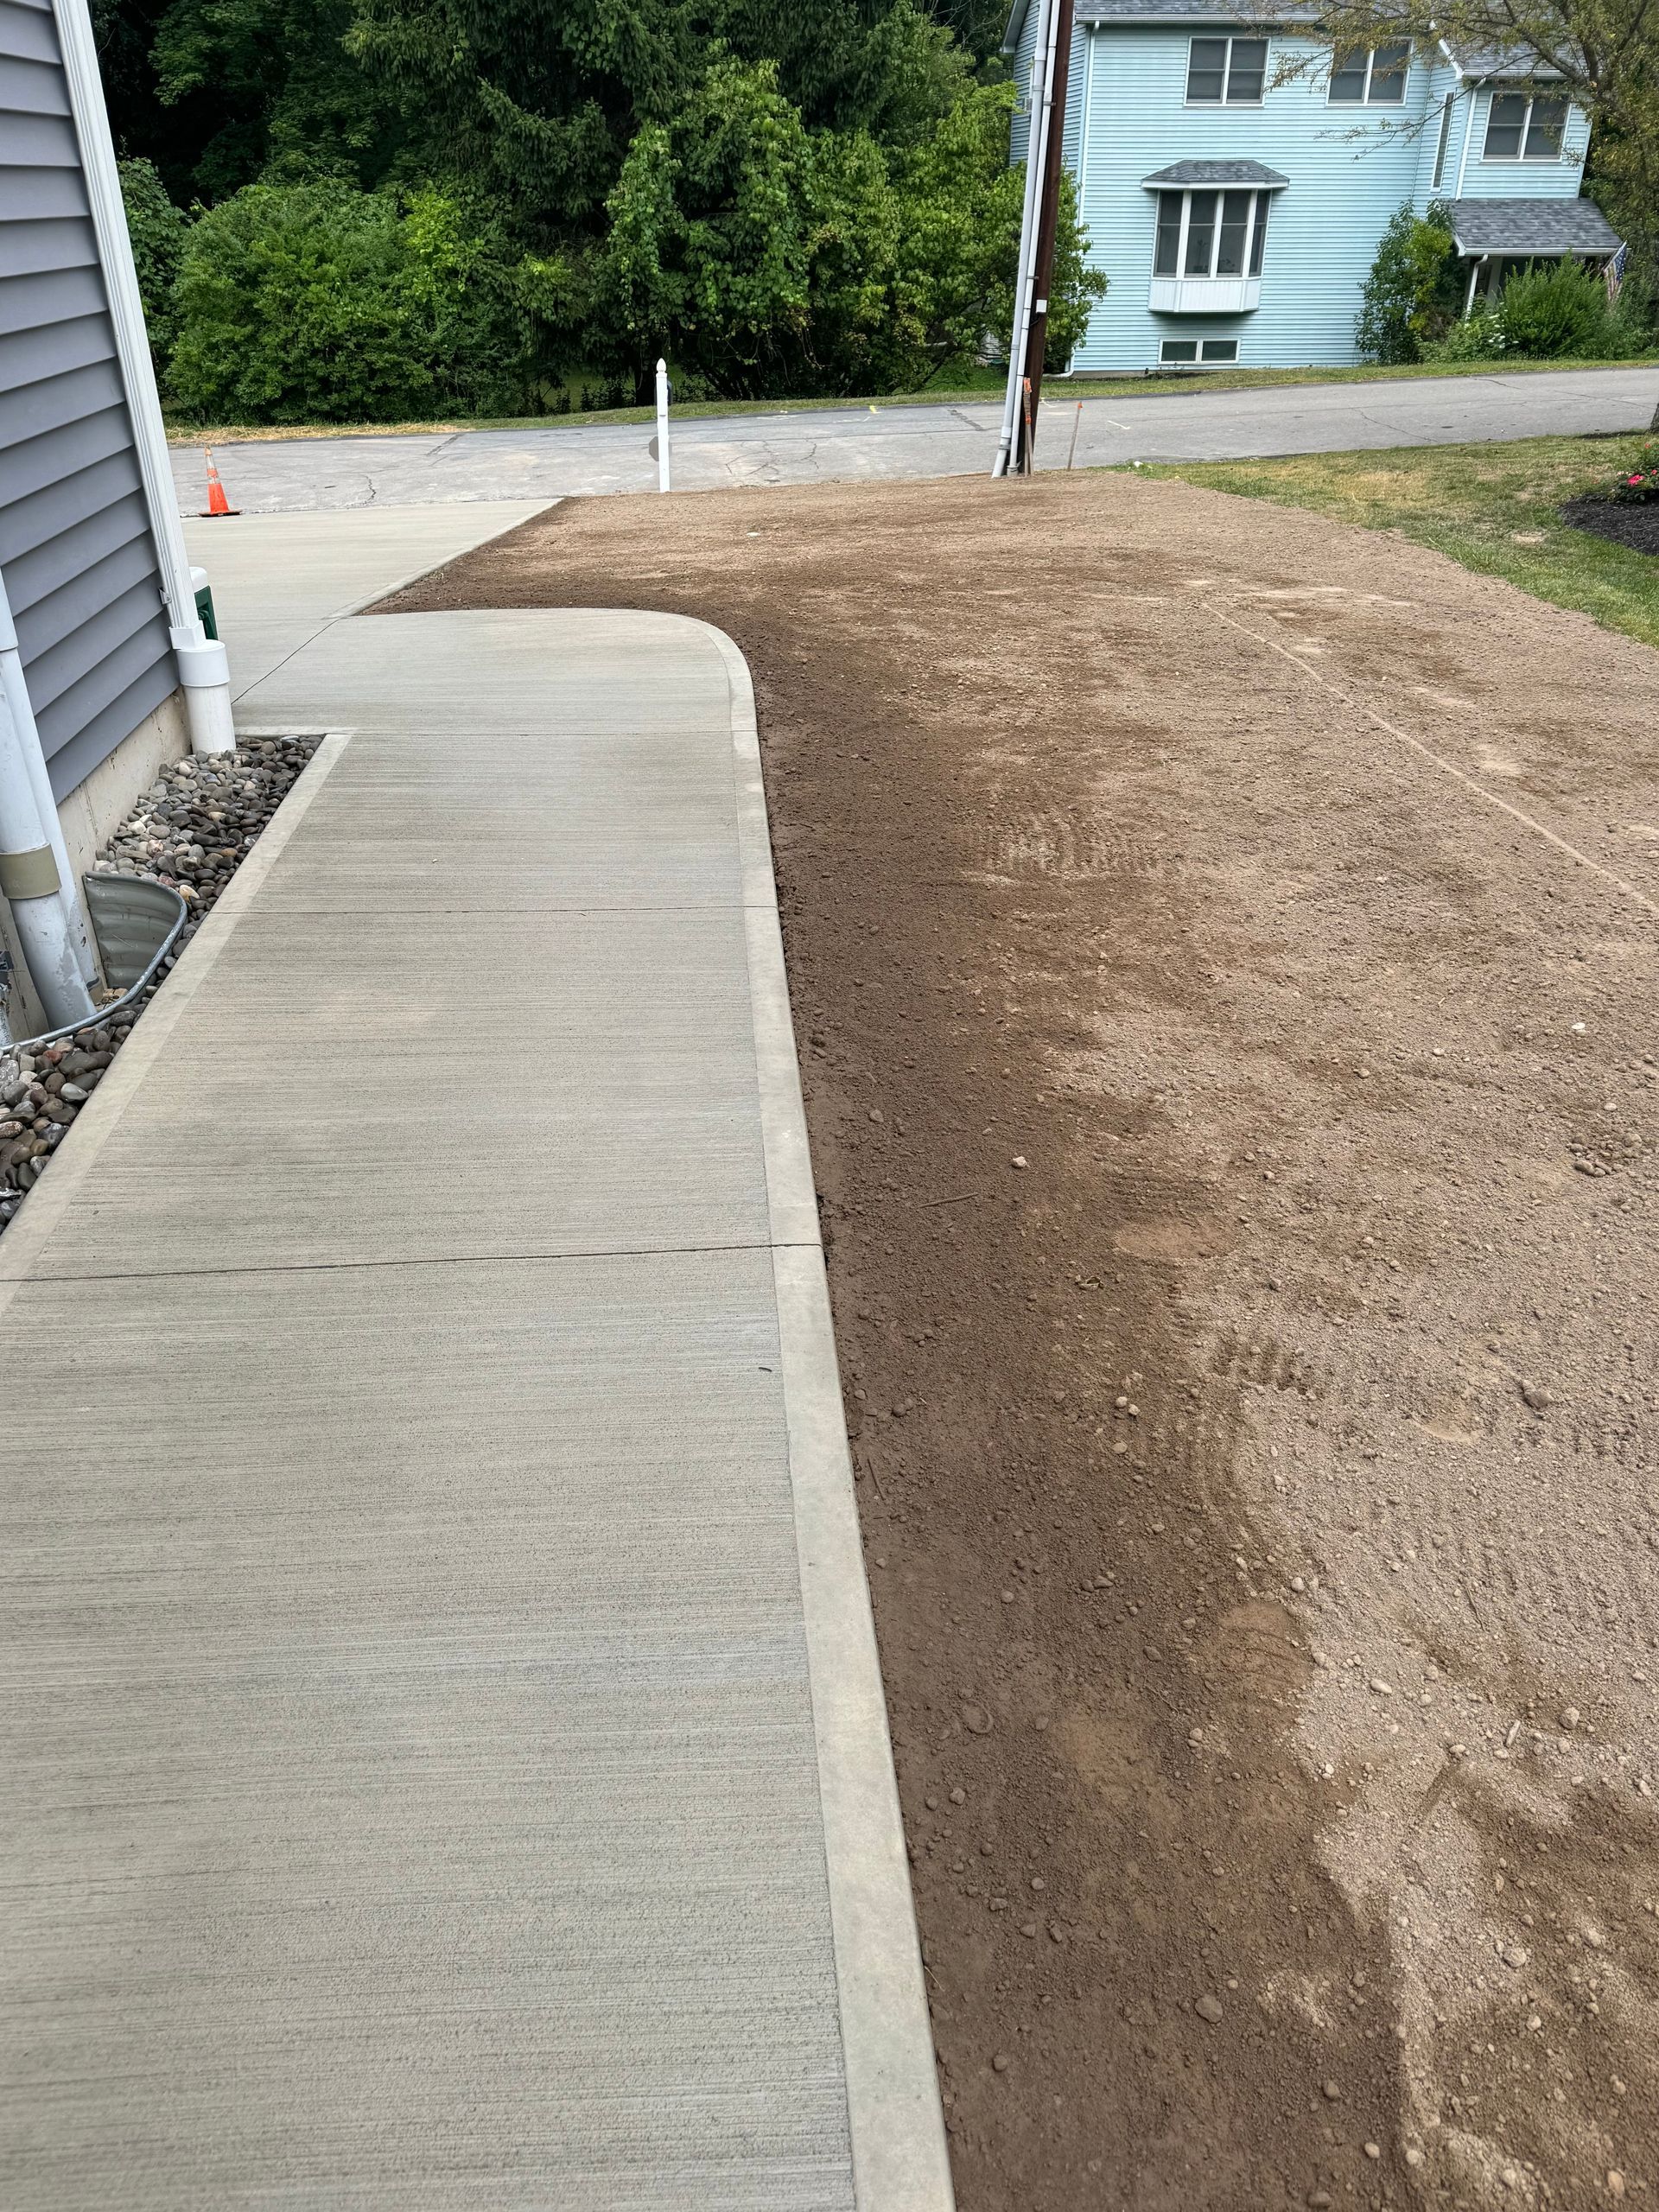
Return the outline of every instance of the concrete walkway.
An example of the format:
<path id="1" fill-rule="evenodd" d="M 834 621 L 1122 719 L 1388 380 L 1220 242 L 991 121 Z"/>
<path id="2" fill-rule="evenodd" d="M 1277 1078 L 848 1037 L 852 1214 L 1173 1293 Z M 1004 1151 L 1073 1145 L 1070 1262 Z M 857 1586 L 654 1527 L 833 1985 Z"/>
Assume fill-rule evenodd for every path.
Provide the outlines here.
<path id="1" fill-rule="evenodd" d="M 1249 390 L 1168 392 L 1084 401 L 1075 458 L 1080 467 L 1151 461 L 1204 460 L 1642 429 L 1659 399 L 1659 365 L 1652 367 L 1363 381 Z M 243 509 L 261 513 L 555 497 L 656 489 L 651 424 L 548 426 L 531 429 L 227 443 L 214 448 L 232 497 Z M 675 485 L 681 489 L 861 479 L 926 478 L 989 470 L 1001 415 L 995 402 L 965 405 L 902 405 L 743 416 L 677 417 L 673 433 Z M 1076 408 L 1063 383 L 1051 385 L 1039 433 L 1039 463 L 1065 466 Z M 179 448 L 173 459 L 186 512 L 203 504 L 201 451 Z"/>
<path id="2" fill-rule="evenodd" d="M 464 506 L 377 507 L 292 515 L 186 519 L 186 537 L 191 560 L 207 572 L 219 628 L 231 658 L 233 694 L 239 699 L 331 623 L 353 613 L 541 511 L 544 499 L 470 503 Z"/>
<path id="3" fill-rule="evenodd" d="M 10 1465 L 0 1491 L 0 1637 L 9 1919 L 0 2194 L 10 2212 L 208 2212 L 254 2205 L 341 2212 L 946 2212 L 950 2190 L 807 1160 L 747 670 L 720 634 L 678 617 L 585 612 L 395 617 L 334 622 L 250 689 L 247 721 L 334 734 L 192 944 L 0 1248 Z"/>

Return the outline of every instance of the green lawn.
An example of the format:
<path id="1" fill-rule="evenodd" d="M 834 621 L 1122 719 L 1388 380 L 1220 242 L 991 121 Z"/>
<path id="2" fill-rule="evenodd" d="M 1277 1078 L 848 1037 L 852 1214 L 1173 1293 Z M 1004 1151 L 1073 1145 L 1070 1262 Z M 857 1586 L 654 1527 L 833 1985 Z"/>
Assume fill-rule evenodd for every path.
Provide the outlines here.
<path id="1" fill-rule="evenodd" d="M 1236 369 L 1127 376 L 1071 378 L 1049 383 L 1045 397 L 1057 406 L 1074 398 L 1182 395 L 1208 391 L 1492 374 L 1493 363 L 1268 370 Z M 626 425 L 654 420 L 654 410 L 640 407 L 527 417 L 466 418 L 392 423 L 240 426 L 192 424 L 169 416 L 168 429 L 172 443 L 187 444 L 306 437 L 454 432 L 457 429 L 545 428 L 599 423 Z M 832 410 L 883 410 L 904 406 L 988 401 L 1003 391 L 1003 372 L 953 370 L 949 380 L 915 392 L 870 397 L 830 397 L 794 400 L 676 402 L 676 417 L 785 413 Z M 1568 369 L 1651 365 L 1659 378 L 1659 362 L 1559 361 L 1504 364 L 1504 376 Z"/>
<path id="2" fill-rule="evenodd" d="M 1502 577 L 1542 599 L 1588 613 L 1605 626 L 1659 647 L 1659 557 L 1630 550 L 1560 523 L 1556 510 L 1567 498 L 1603 486 L 1656 442 L 1637 433 L 1628 437 L 1548 437 L 1513 442 L 1339 453 L 1238 462 L 1145 465 L 1139 474 L 1181 480 L 1229 493 L 1306 508 L 1370 529 L 1389 531 L 1442 552 L 1471 569 Z"/>

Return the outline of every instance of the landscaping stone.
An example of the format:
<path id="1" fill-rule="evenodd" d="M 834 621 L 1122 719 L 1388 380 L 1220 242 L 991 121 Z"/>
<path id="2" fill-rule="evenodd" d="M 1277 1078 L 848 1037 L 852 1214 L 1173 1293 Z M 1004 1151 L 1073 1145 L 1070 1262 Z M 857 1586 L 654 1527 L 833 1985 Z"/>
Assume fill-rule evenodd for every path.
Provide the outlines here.
<path id="1" fill-rule="evenodd" d="M 189 901 L 189 913 L 162 971 L 171 968 L 315 750 L 315 739 L 280 737 L 249 741 L 231 754 L 175 762 L 165 770 L 97 856 L 98 869 L 152 878 L 178 889 Z M 10 1224 L 67 1131 L 95 1089 L 160 982 L 159 976 L 138 1003 L 110 1023 L 98 1021 L 48 1046 L 0 1051 L 0 1104 L 8 1118 L 0 1124 L 0 1234 Z"/>

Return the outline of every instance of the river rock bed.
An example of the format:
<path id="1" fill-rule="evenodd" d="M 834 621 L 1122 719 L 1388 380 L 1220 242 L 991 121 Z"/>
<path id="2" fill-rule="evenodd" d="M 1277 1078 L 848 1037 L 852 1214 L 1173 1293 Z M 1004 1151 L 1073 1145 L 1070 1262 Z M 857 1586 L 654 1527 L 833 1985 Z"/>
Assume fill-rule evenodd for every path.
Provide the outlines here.
<path id="1" fill-rule="evenodd" d="M 168 765 L 96 858 L 99 870 L 154 878 L 177 889 L 187 901 L 188 915 L 161 973 L 171 968 L 315 752 L 315 738 L 276 737 L 247 741 L 231 754 L 181 760 Z M 0 1049 L 0 1234 L 3 1234 L 159 985 L 160 976 L 139 1001 L 110 1021 L 95 1020 L 72 1035 L 41 1047 Z"/>

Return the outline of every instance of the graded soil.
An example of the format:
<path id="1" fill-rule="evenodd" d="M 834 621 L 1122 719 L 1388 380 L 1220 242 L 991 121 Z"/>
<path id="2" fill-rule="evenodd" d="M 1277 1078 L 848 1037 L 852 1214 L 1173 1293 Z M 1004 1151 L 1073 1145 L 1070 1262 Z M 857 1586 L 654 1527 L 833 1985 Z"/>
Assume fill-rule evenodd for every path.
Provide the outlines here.
<path id="1" fill-rule="evenodd" d="M 397 608 L 586 603 L 683 611 L 727 630 L 753 670 L 795 1010 L 846 1395 L 959 2202 L 964 2212 L 1255 2212 L 1278 2206 L 1591 2206 L 1659 2192 L 1659 1498 L 1656 1498 L 1655 1147 L 1659 1127 L 1659 656 L 1402 541 L 1172 481 L 1065 475 L 570 501 L 402 595 Z"/>

